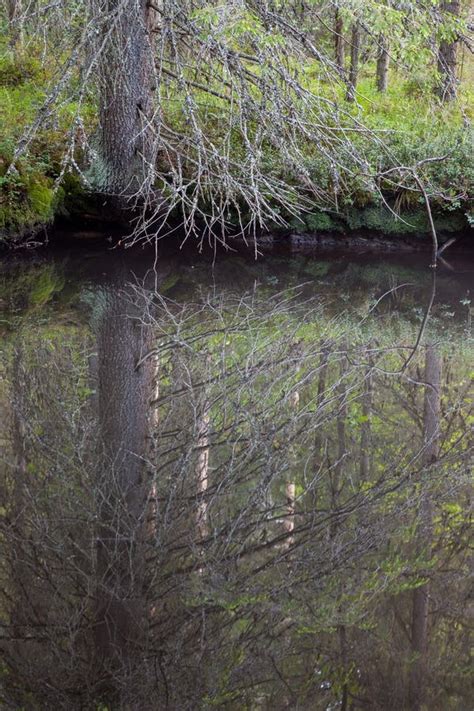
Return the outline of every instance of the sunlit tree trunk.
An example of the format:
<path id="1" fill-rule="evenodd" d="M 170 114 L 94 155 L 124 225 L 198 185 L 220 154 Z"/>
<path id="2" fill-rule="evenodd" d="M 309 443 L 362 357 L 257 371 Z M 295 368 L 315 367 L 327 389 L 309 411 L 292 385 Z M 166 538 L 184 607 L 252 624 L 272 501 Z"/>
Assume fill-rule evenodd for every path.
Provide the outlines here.
<path id="1" fill-rule="evenodd" d="M 456 98 L 457 92 L 457 79 L 456 75 L 457 61 L 458 37 L 453 39 L 441 41 L 438 50 L 438 58 L 437 62 L 440 79 L 440 83 L 438 87 L 438 95 L 444 101 L 450 101 Z M 441 10 L 456 17 L 460 15 L 460 0 L 446 0 L 441 3 Z"/>
<path id="2" fill-rule="evenodd" d="M 382 93 L 386 91 L 388 87 L 388 74 L 390 59 L 388 51 L 388 41 L 384 35 L 380 35 L 379 42 L 379 48 L 376 69 L 376 80 L 377 90 Z"/>
<path id="3" fill-rule="evenodd" d="M 111 0 L 97 0 L 102 21 L 102 39 L 104 47 L 99 57 L 99 94 L 100 102 L 97 163 L 94 167 L 93 179 L 98 190 L 114 194 L 119 205 L 124 205 L 131 196 L 142 197 L 152 191 L 154 160 L 153 137 L 150 124 L 155 79 L 151 11 L 146 0 L 125 0 L 121 4 Z"/>
<path id="4" fill-rule="evenodd" d="M 430 468 L 436 461 L 438 457 L 438 451 L 440 416 L 441 358 L 434 345 L 430 344 L 426 348 L 424 377 L 425 387 L 423 425 L 423 453 L 424 479 L 421 483 L 422 489 L 421 494 L 419 538 L 419 549 L 430 552 L 433 529 L 433 515 L 431 498 L 428 490 Z M 414 659 L 410 674 L 409 689 L 410 707 L 411 711 L 421 711 L 425 700 L 428 644 L 428 631 L 429 597 L 430 591 L 429 582 L 413 590 L 413 598 L 411 636 L 412 651 L 414 655 Z"/>
<path id="5" fill-rule="evenodd" d="M 208 508 L 206 494 L 207 496 L 209 469 L 210 422 L 210 406 L 207 400 L 203 404 L 198 420 L 197 459 L 196 466 L 197 504 L 197 525 L 200 538 L 205 538 L 208 534 Z"/>
<path id="6" fill-rule="evenodd" d="M 286 546 L 289 547 L 294 543 L 293 534 L 295 526 L 295 494 L 296 490 L 295 481 L 287 480 L 285 485 L 286 507 L 286 513 L 283 525 L 288 537 L 285 542 Z"/>
<path id="7" fill-rule="evenodd" d="M 359 22 L 355 22 L 352 27 L 351 39 L 350 65 L 346 100 L 349 102 L 354 102 L 355 100 L 358 77 L 360 46 L 360 26 Z"/>
<path id="8" fill-rule="evenodd" d="M 285 515 L 283 522 L 283 528 L 287 535 L 285 542 L 285 547 L 291 547 L 294 542 L 293 534 L 295 527 L 295 513 L 296 485 L 294 479 L 296 472 L 297 457 L 292 444 L 290 440 L 289 444 L 290 452 L 290 458 L 292 465 L 290 475 L 287 479 L 285 485 L 285 496 L 286 500 Z M 298 391 L 294 391 L 290 398 L 290 408 L 296 412 L 299 406 L 300 398 Z"/>

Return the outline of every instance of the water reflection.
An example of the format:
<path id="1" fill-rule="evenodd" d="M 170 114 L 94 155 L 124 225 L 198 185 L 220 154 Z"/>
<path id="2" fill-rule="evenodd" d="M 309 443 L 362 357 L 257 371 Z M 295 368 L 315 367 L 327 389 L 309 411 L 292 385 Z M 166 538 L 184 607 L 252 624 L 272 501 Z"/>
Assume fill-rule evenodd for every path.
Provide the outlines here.
<path id="1" fill-rule="evenodd" d="M 469 518 L 472 495 L 472 347 L 466 287 L 451 274 L 441 275 L 421 343 L 413 350 L 432 292 L 429 272 L 390 265 L 313 261 L 308 258 L 252 264 L 233 258 L 211 272 L 208 266 L 163 260 L 156 274 L 118 260 L 100 264 L 36 263 L 5 275 L 2 290 L 4 335 L 0 400 L 3 415 L 1 524 L 3 696 L 7 708 L 44 709 L 384 709 L 466 709 L 470 698 Z"/>

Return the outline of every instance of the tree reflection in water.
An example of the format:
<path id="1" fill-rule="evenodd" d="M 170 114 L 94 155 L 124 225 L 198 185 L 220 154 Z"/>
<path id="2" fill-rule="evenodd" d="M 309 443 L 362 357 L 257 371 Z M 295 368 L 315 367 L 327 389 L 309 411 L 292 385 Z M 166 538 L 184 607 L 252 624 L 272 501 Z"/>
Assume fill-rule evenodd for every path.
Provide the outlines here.
<path id="1" fill-rule="evenodd" d="M 406 367 L 419 326 L 402 312 L 398 293 L 386 311 L 362 305 L 359 315 L 334 309 L 306 285 L 234 289 L 229 285 L 174 300 L 125 277 L 82 295 L 82 308 L 51 324 L 28 318 L 5 338 L 2 406 L 8 426 L 3 443 L 3 508 L 1 512 L 3 699 L 6 708 L 45 709 L 368 709 L 466 709 L 469 697 L 470 604 L 468 587 L 472 446 L 469 430 L 471 399 L 469 365 L 473 345 L 453 323 L 449 338 L 442 337 L 439 318 L 428 324 L 422 342 Z"/>

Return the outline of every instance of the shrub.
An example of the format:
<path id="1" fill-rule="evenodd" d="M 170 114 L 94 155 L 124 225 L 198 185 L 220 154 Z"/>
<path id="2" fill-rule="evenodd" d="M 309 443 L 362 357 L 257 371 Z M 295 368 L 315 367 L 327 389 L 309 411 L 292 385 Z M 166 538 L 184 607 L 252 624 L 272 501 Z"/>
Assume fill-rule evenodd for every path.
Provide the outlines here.
<path id="1" fill-rule="evenodd" d="M 9 53 L 0 58 L 0 86 L 17 86 L 25 82 L 39 77 L 42 72 L 41 64 L 34 57 L 23 55 L 14 55 Z"/>

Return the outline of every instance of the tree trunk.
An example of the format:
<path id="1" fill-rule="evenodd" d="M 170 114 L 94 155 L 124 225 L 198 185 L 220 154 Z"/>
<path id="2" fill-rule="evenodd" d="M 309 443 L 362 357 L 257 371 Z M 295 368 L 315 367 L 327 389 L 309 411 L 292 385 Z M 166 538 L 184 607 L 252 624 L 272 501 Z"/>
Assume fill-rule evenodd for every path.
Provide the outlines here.
<path id="1" fill-rule="evenodd" d="M 347 385 L 345 379 L 347 368 L 347 361 L 345 355 L 340 366 L 340 380 L 336 387 L 339 403 L 336 425 L 337 439 L 337 460 L 334 466 L 334 473 L 331 479 L 331 511 L 333 515 L 330 524 L 330 533 L 332 542 L 336 540 L 338 525 L 336 514 L 339 504 L 339 498 L 344 486 L 345 463 L 347 452 L 346 422 L 347 418 Z M 348 686 L 346 678 L 348 669 L 347 642 L 347 632 L 345 624 L 341 624 L 338 628 L 340 661 L 344 677 L 341 692 L 341 711 L 347 711 L 348 697 Z M 344 582 L 341 577 L 338 588 L 340 597 L 344 595 Z M 343 611 L 340 606 L 338 614 L 343 615 Z M 343 342 L 346 350 L 347 343 Z"/>
<path id="2" fill-rule="evenodd" d="M 140 200 L 153 189 L 155 153 L 149 122 L 152 111 L 152 102 L 155 80 L 153 46 L 150 30 L 151 17 L 146 0 L 126 0 L 122 3 L 117 3 L 113 0 L 102 0 L 99 5 L 103 23 L 102 39 L 104 47 L 99 56 L 100 98 L 100 118 L 98 134 L 98 157 L 93 180 L 98 190 L 115 195 L 115 202 L 120 206 L 126 206 L 133 195 Z"/>
<path id="3" fill-rule="evenodd" d="M 379 50 L 377 59 L 376 74 L 376 80 L 377 90 L 382 93 L 386 91 L 388 86 L 388 74 L 390 58 L 388 51 L 388 42 L 384 35 L 380 35 L 379 42 Z"/>
<path id="4" fill-rule="evenodd" d="M 290 438 L 289 446 L 290 460 L 292 463 L 290 470 L 290 474 L 285 483 L 286 510 L 283 525 L 284 530 L 287 535 L 284 545 L 285 548 L 290 548 L 294 543 L 294 538 L 293 534 L 295 527 L 295 511 L 296 489 L 294 478 L 297 474 L 297 456 L 293 445 Z M 289 403 L 292 410 L 297 411 L 299 406 L 300 398 L 298 391 L 294 391 L 290 398 Z"/>
<path id="5" fill-rule="evenodd" d="M 345 360 L 341 362 L 340 377 L 340 381 L 337 388 L 339 403 L 336 426 L 337 428 L 337 460 L 334 466 L 334 473 L 332 479 L 332 489 L 331 493 L 332 503 L 332 509 L 335 510 L 338 504 L 338 498 L 344 483 L 343 479 L 344 473 L 344 465 L 347 452 L 346 431 L 347 407 L 347 397 L 345 375 L 347 370 Z"/>
<path id="6" fill-rule="evenodd" d="M 341 660 L 342 667 L 345 673 L 346 673 L 348 661 L 347 648 L 347 634 L 345 625 L 338 628 L 339 640 L 339 648 Z M 340 711 L 347 711 L 348 707 L 348 684 L 344 681 L 342 688 L 342 693 L 340 707 Z"/>
<path id="7" fill-rule="evenodd" d="M 336 64 L 341 72 L 341 75 L 344 71 L 344 48 L 343 25 L 343 20 L 337 7 L 335 11 L 334 30 L 335 54 L 335 58 Z"/>
<path id="8" fill-rule="evenodd" d="M 456 76 L 458 39 L 456 36 L 453 40 L 441 40 L 438 50 L 437 66 L 440 77 L 440 81 L 437 90 L 438 95 L 442 101 L 450 101 L 455 99 L 457 94 L 457 80 Z M 458 17 L 460 13 L 460 0 L 445 0 L 441 5 L 441 10 Z"/>
<path id="9" fill-rule="evenodd" d="M 346 99 L 349 102 L 354 102 L 355 100 L 356 91 L 358 76 L 359 57 L 360 49 L 360 26 L 358 22 L 355 22 L 352 27 L 351 40 L 351 57 L 349 75 Z"/>
<path id="10" fill-rule="evenodd" d="M 414 659 L 410 674 L 409 686 L 410 711 L 421 711 L 425 700 L 426 672 L 428 645 L 429 583 L 427 583 L 413 590 L 412 624 L 411 629 L 411 642 Z M 440 418 L 440 399 L 441 359 L 434 345 L 430 344 L 426 348 L 424 380 L 426 384 L 424 403 L 423 430 L 423 453 L 424 479 L 421 483 L 422 487 L 429 487 L 429 469 L 436 461 L 438 457 L 438 449 Z M 418 534 L 420 551 L 424 549 L 430 551 L 433 532 L 432 515 L 432 504 L 429 492 L 422 489 L 420 511 L 421 520 Z"/>
<path id="11" fill-rule="evenodd" d="M 31 536 L 28 531 L 25 519 L 28 508 L 26 493 L 28 489 L 28 464 L 27 457 L 25 409 L 24 397 L 26 388 L 22 365 L 23 350 L 20 346 L 15 349 L 13 364 L 12 423 L 12 450 L 14 466 L 13 471 L 13 488 L 11 501 L 12 513 L 12 519 L 15 523 L 16 545 L 12 552 L 14 563 L 12 567 L 12 597 L 13 603 L 10 615 L 11 633 L 13 638 L 20 640 L 25 636 L 34 616 L 34 597 L 32 593 L 32 578 L 27 561 L 29 554 L 27 549 Z M 13 650 L 21 660 L 22 654 L 22 643 L 13 642 Z"/>
<path id="12" fill-rule="evenodd" d="M 372 366 L 370 363 L 366 371 L 364 383 L 364 390 L 362 398 L 362 415 L 363 419 L 361 427 L 360 456 L 360 482 L 368 481 L 370 476 L 371 446 L 371 422 L 373 394 L 372 371 Z"/>
<path id="13" fill-rule="evenodd" d="M 316 405 L 316 415 L 319 421 L 320 415 L 320 411 L 322 407 L 324 400 L 326 388 L 326 383 L 328 367 L 329 351 L 329 347 L 323 346 L 320 359 L 319 368 L 319 374 Z M 323 450 L 322 423 L 316 425 L 314 441 L 313 460 L 313 468 L 315 475 L 320 469 Z"/>
<path id="14" fill-rule="evenodd" d="M 206 538 L 208 534 L 208 515 L 207 492 L 208 486 L 209 464 L 210 428 L 210 405 L 207 398 L 202 405 L 202 409 L 198 417 L 197 429 L 198 428 L 196 473 L 197 495 L 197 526 L 200 539 Z"/>
<path id="15" fill-rule="evenodd" d="M 99 521 L 97 537 L 97 588 L 95 633 L 96 649 L 96 667 L 104 692 L 122 708 L 127 708 L 128 700 L 137 695 L 140 656 L 137 651 L 143 643 L 144 625 L 147 611 L 143 594 L 145 567 L 143 544 L 147 534 L 148 485 L 144 461 L 148 449 L 149 405 L 153 391 L 154 366 L 151 358 L 138 368 L 137 363 L 149 345 L 149 334 L 147 328 L 138 322 L 139 310 L 135 310 L 117 287 L 108 288 L 103 297 L 104 303 L 98 335 L 98 404 L 100 451 L 97 481 L 97 496 L 99 504 Z"/>
<path id="16" fill-rule="evenodd" d="M 8 25 L 9 37 L 9 47 L 15 51 L 18 47 L 18 45 L 22 40 L 22 31 L 23 33 L 21 14 L 22 16 L 22 0 L 7 0 Z"/>
<path id="17" fill-rule="evenodd" d="M 286 507 L 286 514 L 283 523 L 284 530 L 287 535 L 285 542 L 285 547 L 290 548 L 294 542 L 293 533 L 295 526 L 295 501 L 296 489 L 294 481 L 287 480 L 285 485 Z"/>

